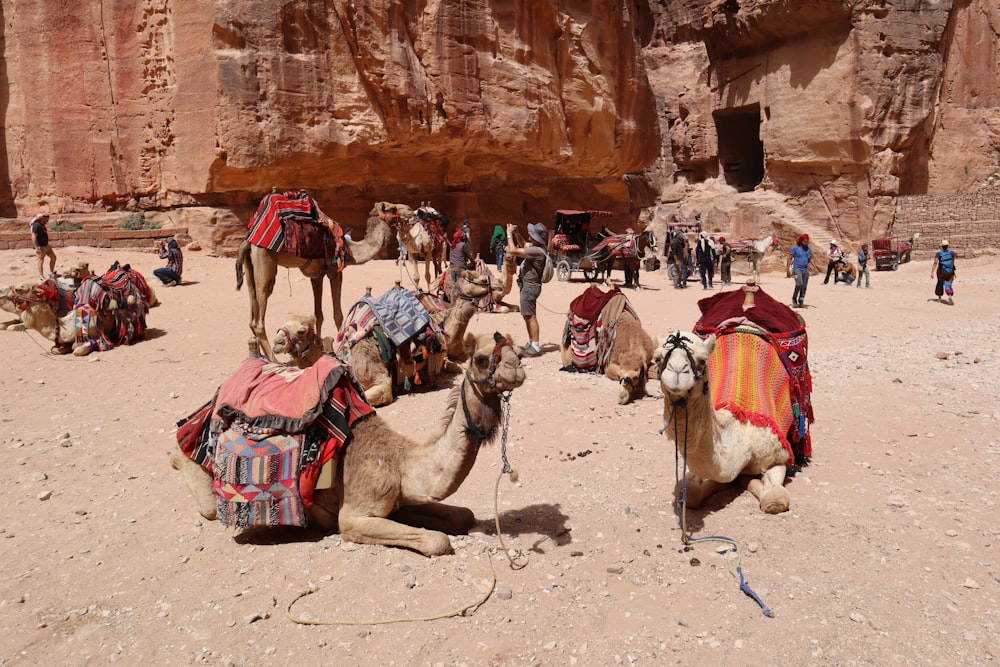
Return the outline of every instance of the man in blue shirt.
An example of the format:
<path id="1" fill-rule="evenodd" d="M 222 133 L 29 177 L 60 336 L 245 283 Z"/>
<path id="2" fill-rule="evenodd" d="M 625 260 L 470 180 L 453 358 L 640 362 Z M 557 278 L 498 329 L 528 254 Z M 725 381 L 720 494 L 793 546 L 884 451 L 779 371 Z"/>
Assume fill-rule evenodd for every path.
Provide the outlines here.
<path id="1" fill-rule="evenodd" d="M 812 251 L 809 245 L 809 234 L 801 234 L 796 243 L 791 249 L 786 262 L 786 277 L 794 277 L 795 287 L 793 292 L 792 305 L 796 307 L 804 307 L 804 299 L 809 278 L 809 267 L 812 257 Z"/>

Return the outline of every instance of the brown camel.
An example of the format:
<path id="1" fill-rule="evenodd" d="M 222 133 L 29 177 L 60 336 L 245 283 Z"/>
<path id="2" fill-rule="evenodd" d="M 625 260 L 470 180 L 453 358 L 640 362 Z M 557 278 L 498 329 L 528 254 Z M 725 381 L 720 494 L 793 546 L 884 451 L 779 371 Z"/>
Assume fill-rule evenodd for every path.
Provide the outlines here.
<path id="1" fill-rule="evenodd" d="M 394 372 L 386 363 L 374 334 L 370 333 L 350 347 L 348 356 L 352 372 L 365 391 L 365 397 L 372 406 L 378 407 L 392 403 L 394 399 L 394 388 L 403 385 L 408 378 L 419 376 L 433 387 L 440 372 L 460 373 L 463 369 L 457 364 L 467 359 L 464 341 L 466 328 L 477 311 L 476 301 L 487 294 L 489 288 L 482 276 L 474 271 L 463 271 L 457 282 L 452 303 L 442 323 L 442 331 L 426 347 L 427 353 L 419 356 L 411 349 L 397 351 Z M 290 344 L 283 346 L 305 361 L 316 356 L 315 348 L 321 346 L 318 336 L 299 318 L 300 322 L 290 321 L 279 335 L 283 339 L 287 338 Z"/>
<path id="2" fill-rule="evenodd" d="M 56 287 L 51 280 L 46 283 L 25 283 L 16 287 L 0 288 L 0 309 L 19 315 L 21 323 L 27 328 L 38 332 L 46 339 L 53 341 L 54 345 L 49 352 L 53 354 L 65 354 L 71 351 L 77 356 L 84 356 L 91 351 L 90 346 L 86 344 L 77 345 L 76 311 L 58 307 L 49 296 L 47 286 L 51 289 Z M 87 337 L 94 338 L 100 335 L 99 320 L 108 325 L 113 325 L 113 319 L 95 317 L 90 319 Z"/>
<path id="3" fill-rule="evenodd" d="M 620 383 L 619 404 L 625 405 L 646 395 L 646 385 L 655 345 L 653 340 L 633 314 L 625 308 L 628 302 L 624 295 L 620 294 L 610 298 L 601 310 L 599 321 L 604 323 L 597 335 L 599 340 L 603 338 L 610 347 L 606 363 L 603 367 L 606 377 Z M 561 345 L 562 364 L 564 368 L 573 367 L 573 351 L 571 342 L 570 321 L 568 317 Z M 600 357 L 594 369 L 599 372 L 602 364 Z M 598 355 L 604 347 L 598 342 Z"/>
<path id="4" fill-rule="evenodd" d="M 276 333 L 272 349 L 275 354 L 288 354 L 292 359 L 292 364 L 301 369 L 310 367 L 325 353 L 330 350 L 330 339 L 324 340 L 317 334 L 315 315 L 293 315 Z M 254 345 L 250 351 L 254 354 L 260 354 Z"/>
<path id="5" fill-rule="evenodd" d="M 330 463 L 336 473 L 331 488 L 317 489 L 308 519 L 326 530 L 338 530 L 346 541 L 410 548 L 429 557 L 453 552 L 448 534 L 464 534 L 475 525 L 475 515 L 467 508 L 447 505 L 440 502 L 454 493 L 471 471 L 481 446 L 495 440 L 501 421 L 501 395 L 523 385 L 525 374 L 510 339 L 499 334 L 481 336 L 467 335 L 464 343 L 472 359 L 461 385 L 452 392 L 446 410 L 446 422 L 428 442 L 418 443 L 391 429 L 380 416 L 373 414 L 353 424 L 351 438 Z M 217 515 L 217 500 L 212 490 L 213 476 L 175 447 L 169 453 L 170 465 L 181 472 L 202 516 L 213 521 Z"/>
<path id="6" fill-rule="evenodd" d="M 431 283 L 431 265 L 433 264 L 435 277 L 439 277 L 448 261 L 448 253 L 449 247 L 446 239 L 435 238 L 429 231 L 416 211 L 406 215 L 401 212 L 396 227 L 398 241 L 403 244 L 407 251 L 412 267 L 407 267 L 415 286 L 419 289 L 420 281 L 418 266 L 418 259 L 424 259 L 424 278 L 429 290 Z M 429 217 L 436 220 L 440 214 L 436 210 L 428 208 L 420 209 L 429 212 Z"/>
<path id="7" fill-rule="evenodd" d="M 245 274 L 249 293 L 251 309 L 250 327 L 257 344 L 267 358 L 273 361 L 274 357 L 266 332 L 265 321 L 268 300 L 273 291 L 278 267 L 297 268 L 311 280 L 317 331 L 321 331 L 324 319 L 322 306 L 323 278 L 328 278 L 330 285 L 335 324 L 339 327 L 343 320 L 341 293 L 343 281 L 341 269 L 327 258 L 315 259 L 304 259 L 283 251 L 277 252 L 244 241 L 239 248 L 236 264 L 237 289 L 241 289 Z M 373 207 L 369 214 L 364 240 L 358 242 L 345 240 L 351 254 L 350 263 L 363 264 L 375 258 L 391 237 L 391 231 L 386 221 L 397 217 L 410 215 L 410 207 L 379 202 Z M 321 214 L 321 218 L 329 226 L 338 224 Z"/>

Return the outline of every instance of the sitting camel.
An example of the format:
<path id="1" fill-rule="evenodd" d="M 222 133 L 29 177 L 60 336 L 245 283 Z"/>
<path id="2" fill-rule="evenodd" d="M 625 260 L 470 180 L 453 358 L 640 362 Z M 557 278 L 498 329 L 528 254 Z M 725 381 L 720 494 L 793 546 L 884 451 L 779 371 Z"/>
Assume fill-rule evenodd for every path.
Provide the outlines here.
<path id="1" fill-rule="evenodd" d="M 111 318 L 103 317 L 91 307 L 78 324 L 78 310 L 56 304 L 68 302 L 64 292 L 61 297 L 56 282 L 50 280 L 42 283 L 25 283 L 18 286 L 0 289 L 0 309 L 19 315 L 23 327 L 39 332 L 45 338 L 54 342 L 50 354 L 65 354 L 71 351 L 76 356 L 84 356 L 92 352 L 89 342 L 77 342 L 79 333 L 81 339 L 94 340 L 109 333 L 114 322 Z M 79 330 L 84 321 L 86 325 L 85 331 Z M 73 298 L 69 295 L 69 303 Z"/>
<path id="2" fill-rule="evenodd" d="M 369 414 L 352 422 L 349 440 L 326 465 L 336 472 L 319 474 L 320 479 L 329 478 L 329 485 L 318 484 L 308 511 L 308 520 L 326 530 L 338 530 L 346 541 L 410 548 L 430 557 L 453 552 L 448 534 L 464 534 L 476 524 L 472 510 L 439 502 L 454 493 L 472 469 L 481 446 L 496 439 L 501 421 L 501 395 L 523 385 L 525 374 L 510 339 L 497 333 L 491 336 L 466 335 L 465 346 L 472 359 L 461 385 L 453 391 L 446 407 L 447 422 L 430 441 L 420 444 L 391 429 L 378 414 Z M 204 518 L 216 520 L 221 502 L 213 490 L 214 476 L 176 446 L 168 454 L 172 467 L 180 471 Z"/>
<path id="3" fill-rule="evenodd" d="M 441 372 L 459 373 L 463 369 L 457 364 L 466 360 L 467 354 L 463 341 L 467 326 L 477 311 L 477 303 L 488 291 L 488 285 L 480 275 L 471 271 L 463 271 L 456 284 L 452 301 L 443 318 L 440 331 L 428 338 L 419 354 L 410 349 L 396 350 L 394 363 L 389 364 L 384 360 L 383 351 L 372 330 L 351 345 L 349 331 L 342 329 L 332 347 L 335 353 L 349 364 L 355 377 L 364 389 L 366 399 L 375 407 L 390 404 L 394 399 L 394 388 L 404 386 L 409 378 L 422 375 L 425 381 L 433 385 Z M 306 343 L 293 335 L 289 335 L 290 340 L 305 351 Z M 434 307 L 425 300 L 421 300 L 425 307 Z M 293 330 L 286 325 L 288 333 Z"/>
<path id="4" fill-rule="evenodd" d="M 645 331 L 624 295 L 618 291 L 602 292 L 599 288 L 592 286 L 573 302 L 568 313 L 560 348 L 564 370 L 603 372 L 608 378 L 620 383 L 619 404 L 625 405 L 646 395 L 646 385 L 654 348 L 652 337 Z M 588 314 L 579 314 L 589 306 L 591 310 Z"/>

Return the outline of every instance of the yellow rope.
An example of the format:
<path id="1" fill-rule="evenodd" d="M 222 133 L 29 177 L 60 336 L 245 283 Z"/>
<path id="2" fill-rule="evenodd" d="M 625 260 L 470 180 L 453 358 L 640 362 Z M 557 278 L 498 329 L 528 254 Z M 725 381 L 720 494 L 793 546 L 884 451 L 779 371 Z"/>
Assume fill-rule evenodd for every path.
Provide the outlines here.
<path id="1" fill-rule="evenodd" d="M 329 626 L 336 625 L 347 626 L 380 625 L 411 622 L 423 622 L 464 615 L 468 611 L 479 607 L 489 599 L 495 590 L 497 581 L 492 556 L 496 549 L 485 549 L 490 569 L 490 584 L 488 590 L 476 600 L 452 611 L 421 617 L 406 617 L 365 621 L 351 620 L 312 620 L 293 615 L 291 609 L 300 599 L 317 592 L 318 588 L 314 587 L 301 591 L 290 601 L 286 608 L 286 616 L 296 624 Z M 495 524 L 500 547 L 508 559 L 511 569 L 518 570 L 527 566 L 527 559 L 519 549 L 512 554 L 504 543 L 499 524 L 498 501 L 498 490 L 500 479 L 508 471 L 502 471 L 497 478 L 494 494 L 494 504 Z M 516 472 L 510 471 L 512 481 L 516 481 Z"/>

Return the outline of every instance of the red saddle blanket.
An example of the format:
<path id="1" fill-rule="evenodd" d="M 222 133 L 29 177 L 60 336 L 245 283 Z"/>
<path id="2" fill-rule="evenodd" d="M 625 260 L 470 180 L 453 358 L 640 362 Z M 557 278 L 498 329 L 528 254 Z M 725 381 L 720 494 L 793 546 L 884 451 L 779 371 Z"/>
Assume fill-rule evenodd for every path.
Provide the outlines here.
<path id="1" fill-rule="evenodd" d="M 262 199 L 254 216 L 249 225 L 248 240 L 251 244 L 277 252 L 283 251 L 305 259 L 318 259 L 341 254 L 345 247 L 339 225 L 334 224 L 332 229 L 323 223 L 320 210 L 314 199 L 302 190 L 268 194 Z"/>

